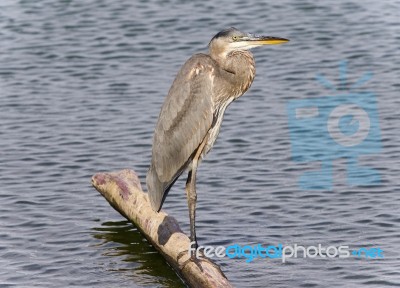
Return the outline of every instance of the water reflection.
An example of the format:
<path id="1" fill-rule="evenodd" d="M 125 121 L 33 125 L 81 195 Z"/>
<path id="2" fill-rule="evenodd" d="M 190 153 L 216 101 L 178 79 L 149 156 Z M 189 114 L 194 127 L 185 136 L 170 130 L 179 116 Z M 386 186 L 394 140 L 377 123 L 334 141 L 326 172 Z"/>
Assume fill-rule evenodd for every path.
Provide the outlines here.
<path id="1" fill-rule="evenodd" d="M 102 223 L 100 227 L 95 227 L 92 229 L 94 238 L 100 240 L 100 243 L 96 244 L 96 249 L 102 250 L 102 256 L 113 258 L 108 261 L 106 270 L 110 272 L 116 272 L 133 279 L 133 282 L 141 286 L 162 287 L 185 287 L 179 278 L 172 269 L 166 263 L 163 257 L 159 254 L 155 250 L 140 233 L 135 226 L 128 221 L 111 221 Z"/>

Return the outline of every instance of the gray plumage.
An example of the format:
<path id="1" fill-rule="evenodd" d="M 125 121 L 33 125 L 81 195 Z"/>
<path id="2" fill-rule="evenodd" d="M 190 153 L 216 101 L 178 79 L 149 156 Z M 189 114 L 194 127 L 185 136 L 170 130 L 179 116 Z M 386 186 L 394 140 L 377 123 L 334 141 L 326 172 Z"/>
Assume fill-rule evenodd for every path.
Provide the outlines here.
<path id="1" fill-rule="evenodd" d="M 255 74 L 255 65 L 253 57 L 248 49 L 265 44 L 277 44 L 289 41 L 283 38 L 271 37 L 257 37 L 253 35 L 241 32 L 234 27 L 220 32 L 212 38 L 209 44 L 209 54 L 195 54 L 182 67 L 176 77 L 163 104 L 156 126 L 153 141 L 151 165 L 146 180 L 151 206 L 156 211 L 160 210 L 169 190 L 176 180 L 185 170 L 194 171 L 194 176 L 190 171 L 187 186 L 187 190 L 189 205 L 189 211 L 195 209 L 195 203 L 191 206 L 191 199 L 196 198 L 195 183 L 189 183 L 195 176 L 198 163 L 211 149 L 218 135 L 225 110 L 230 103 L 245 93 L 253 82 Z M 191 221 L 191 237 L 195 242 L 194 221 L 194 211 L 190 211 Z"/>

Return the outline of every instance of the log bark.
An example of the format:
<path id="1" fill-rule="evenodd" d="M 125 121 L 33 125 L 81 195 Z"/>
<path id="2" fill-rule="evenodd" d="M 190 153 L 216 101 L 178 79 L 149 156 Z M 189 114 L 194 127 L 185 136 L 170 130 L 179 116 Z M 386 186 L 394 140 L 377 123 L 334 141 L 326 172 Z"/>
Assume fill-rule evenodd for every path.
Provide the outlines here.
<path id="1" fill-rule="evenodd" d="M 163 211 L 158 213 L 152 210 L 147 194 L 142 191 L 140 181 L 136 173 L 131 170 L 126 169 L 121 171 L 106 173 L 97 173 L 92 178 L 92 184 L 109 203 L 115 209 L 126 218 L 134 223 L 147 240 L 155 247 L 185 282 L 190 287 L 232 287 L 226 277 L 217 265 L 210 260 L 203 258 L 196 263 L 191 260 L 187 252 L 190 244 L 188 236 L 183 233 L 175 219 Z"/>

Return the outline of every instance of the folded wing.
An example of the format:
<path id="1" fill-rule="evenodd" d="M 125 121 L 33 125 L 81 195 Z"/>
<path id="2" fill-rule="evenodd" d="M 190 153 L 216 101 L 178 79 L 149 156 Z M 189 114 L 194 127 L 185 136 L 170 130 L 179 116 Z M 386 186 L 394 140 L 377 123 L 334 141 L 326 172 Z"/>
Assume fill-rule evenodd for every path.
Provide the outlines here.
<path id="1" fill-rule="evenodd" d="M 214 81 L 216 64 L 209 56 L 202 54 L 196 54 L 187 61 L 181 69 L 171 87 L 161 110 L 154 134 L 152 152 L 152 162 L 146 180 L 149 196 L 152 207 L 155 211 L 159 211 L 171 186 L 187 167 L 190 163 L 192 156 L 204 139 L 212 125 L 214 116 L 215 104 L 213 101 L 213 85 Z"/>

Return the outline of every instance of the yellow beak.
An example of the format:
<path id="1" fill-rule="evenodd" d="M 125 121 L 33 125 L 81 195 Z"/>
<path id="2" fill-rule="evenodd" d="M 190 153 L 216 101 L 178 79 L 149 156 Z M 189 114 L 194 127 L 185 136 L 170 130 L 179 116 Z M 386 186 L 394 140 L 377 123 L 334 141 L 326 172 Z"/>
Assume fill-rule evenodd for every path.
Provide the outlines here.
<path id="1" fill-rule="evenodd" d="M 260 36 L 258 37 L 253 37 L 248 39 L 247 41 L 255 45 L 273 45 L 282 44 L 288 42 L 289 40 L 284 38 L 269 36 Z"/>

